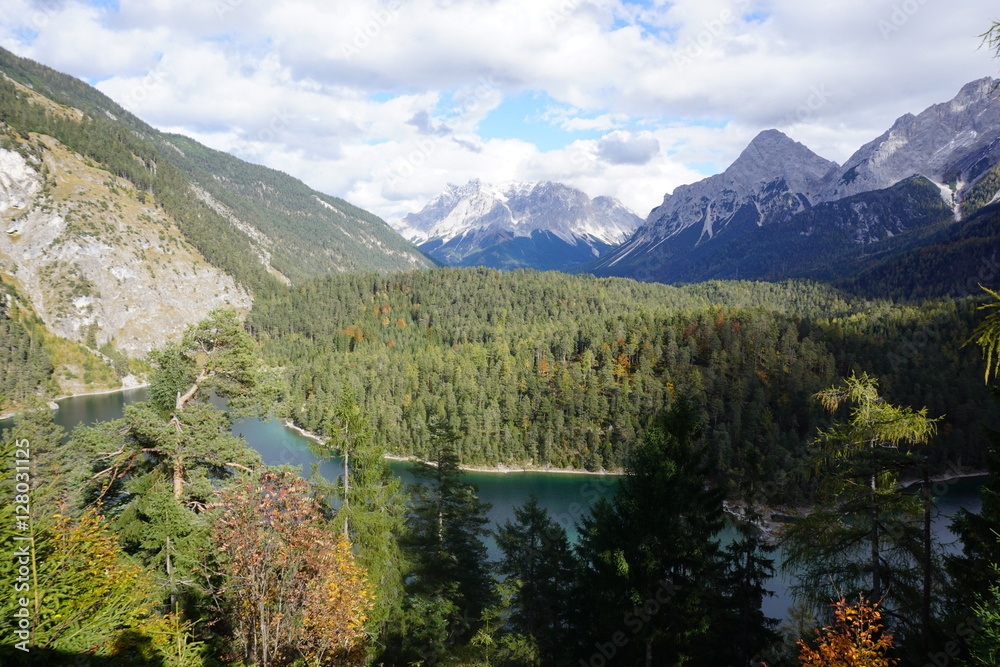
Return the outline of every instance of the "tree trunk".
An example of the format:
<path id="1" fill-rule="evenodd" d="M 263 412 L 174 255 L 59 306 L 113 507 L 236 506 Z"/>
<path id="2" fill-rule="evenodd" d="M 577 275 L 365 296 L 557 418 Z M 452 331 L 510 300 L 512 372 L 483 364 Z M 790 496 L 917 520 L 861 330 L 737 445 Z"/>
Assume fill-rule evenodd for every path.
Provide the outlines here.
<path id="1" fill-rule="evenodd" d="M 269 641 L 268 634 L 268 628 L 266 618 L 265 606 L 262 598 L 259 598 L 257 603 L 258 609 L 260 627 L 261 647 L 261 667 L 267 667 L 269 664 L 268 645 Z"/>
<path id="2" fill-rule="evenodd" d="M 173 492 L 175 500 L 180 503 L 183 491 L 183 475 L 184 471 L 183 464 L 183 459 L 179 457 L 175 457 L 173 463 Z"/>
<path id="3" fill-rule="evenodd" d="M 199 389 L 199 384 L 195 382 L 183 396 L 178 391 L 175 407 L 175 411 L 180 412 L 183 408 L 185 404 Z"/>
<path id="4" fill-rule="evenodd" d="M 186 393 L 182 395 L 178 391 L 175 407 L 175 411 L 180 412 L 188 400 L 190 400 L 199 389 L 201 383 L 213 376 L 215 372 L 210 372 L 206 370 L 200 373 L 196 379 L 194 384 L 190 387 Z"/>
<path id="5" fill-rule="evenodd" d="M 342 510 L 344 514 L 344 535 L 349 539 L 348 507 L 349 499 L 349 451 L 346 446 L 344 449 L 344 468 L 343 483 L 344 487 L 343 496 L 343 503 Z"/>
<path id="6" fill-rule="evenodd" d="M 878 511 L 876 491 L 876 477 L 873 473 L 870 481 L 872 494 L 871 499 L 871 531 L 870 535 L 871 547 L 872 575 L 872 600 L 877 601 L 881 599 L 880 558 L 878 520 Z"/>
<path id="7" fill-rule="evenodd" d="M 923 595 L 921 612 L 922 618 L 922 629 L 923 645 L 925 654 L 929 653 L 929 640 L 931 620 L 931 591 L 932 587 L 931 534 L 931 495 L 928 470 L 925 465 L 923 483 L 924 503 L 923 550 Z"/>
<path id="8" fill-rule="evenodd" d="M 170 585 L 170 602 L 171 610 L 175 610 L 176 600 L 174 590 L 175 590 L 174 583 L 170 550 L 170 539 L 168 535 L 165 546 L 167 551 L 166 558 L 166 571 L 169 587 Z"/>

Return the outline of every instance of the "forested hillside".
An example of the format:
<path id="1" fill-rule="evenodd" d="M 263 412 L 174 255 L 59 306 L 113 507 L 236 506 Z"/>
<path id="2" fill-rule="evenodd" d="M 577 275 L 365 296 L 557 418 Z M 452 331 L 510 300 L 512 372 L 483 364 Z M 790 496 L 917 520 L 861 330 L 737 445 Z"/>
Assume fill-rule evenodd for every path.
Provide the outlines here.
<path id="1" fill-rule="evenodd" d="M 767 280 L 802 278 L 833 282 L 853 275 L 879 258 L 892 257 L 910 247 L 923 246 L 929 234 L 954 221 L 953 212 L 941 197 L 939 188 L 924 177 L 915 176 L 886 189 L 863 193 L 836 201 L 823 202 L 792 215 L 781 216 L 760 228 L 752 219 L 757 208 L 747 205 L 747 212 L 716 238 L 695 243 L 690 229 L 686 234 L 687 242 L 671 240 L 657 247 L 658 256 L 650 257 L 643 253 L 625 256 L 612 266 L 606 257 L 578 268 L 600 275 L 629 275 L 640 279 L 666 282 L 738 279 L 742 277 Z M 907 274 L 911 281 L 935 278 L 932 274 Z M 864 294 L 885 296 L 875 290 Z M 680 247 L 673 250 L 672 241 Z"/>
<path id="2" fill-rule="evenodd" d="M 214 151 L 186 138 L 159 132 L 87 84 L 0 48 L 0 121 L 22 135 L 31 132 L 51 136 L 133 184 L 136 190 L 152 196 L 154 203 L 175 219 L 183 234 L 213 263 L 253 291 L 272 284 L 274 273 L 294 281 L 331 271 L 424 269 L 433 263 L 389 228 L 384 221 L 339 199 L 315 192 L 291 176 Z M 60 114 L 18 92 L 15 81 L 52 101 L 83 113 Z"/>
<path id="3" fill-rule="evenodd" d="M 920 299 L 958 297 L 982 293 L 980 286 L 994 285 L 1000 270 L 1000 206 L 993 204 L 984 207 L 960 224 L 941 224 L 918 243 L 912 243 L 892 252 L 885 249 L 873 253 L 857 263 L 854 272 L 845 276 L 837 283 L 841 288 L 854 293 L 874 295 L 896 299 Z"/>
<path id="4" fill-rule="evenodd" d="M 778 476 L 796 467 L 809 437 L 828 420 L 811 395 L 854 370 L 875 373 L 894 400 L 923 406 L 946 419 L 934 457 L 976 467 L 988 394 L 977 378 L 978 353 L 963 346 L 977 315 L 972 300 L 903 306 L 854 298 L 817 283 L 710 283 L 681 287 L 523 271 L 507 273 L 484 269 L 444 269 L 421 273 L 324 277 L 257 302 L 246 323 L 262 343 L 269 363 L 286 367 L 295 422 L 310 430 L 326 433 L 331 407 L 346 389 L 354 392 L 389 452 L 428 458 L 428 424 L 441 418 L 459 435 L 458 450 L 465 464 L 621 469 L 651 417 L 681 393 L 691 398 L 703 419 L 718 474 L 727 476 L 738 468 L 750 447 L 764 454 L 765 475 Z"/>
<path id="5" fill-rule="evenodd" d="M 130 372 L 128 361 L 109 346 L 104 346 L 101 354 L 82 345 L 51 334 L 40 319 L 27 305 L 15 288 L 7 284 L 0 284 L 0 414 L 7 414 L 13 410 L 37 405 L 42 398 L 71 393 L 85 387 L 92 389 L 118 388 L 122 377 Z"/>

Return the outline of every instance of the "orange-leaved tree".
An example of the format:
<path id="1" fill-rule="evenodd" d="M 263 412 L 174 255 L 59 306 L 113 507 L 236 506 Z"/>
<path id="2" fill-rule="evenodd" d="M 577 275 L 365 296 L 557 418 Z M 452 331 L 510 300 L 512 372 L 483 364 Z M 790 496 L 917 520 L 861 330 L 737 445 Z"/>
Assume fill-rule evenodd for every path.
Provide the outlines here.
<path id="1" fill-rule="evenodd" d="M 869 602 L 861 596 L 856 604 L 850 605 L 843 597 L 834 603 L 834 624 L 823 628 L 820 632 L 815 650 L 800 639 L 800 664 L 804 667 L 892 667 L 897 662 L 885 655 L 892 647 L 892 636 L 882 632 L 881 613 L 878 602 Z"/>
<path id="2" fill-rule="evenodd" d="M 246 662 L 262 666 L 289 664 L 302 658 L 310 665 L 346 665 L 363 663 L 366 651 L 364 625 L 373 599 L 363 569 L 355 563 L 349 541 L 334 528 L 308 482 L 292 472 L 265 472 L 248 475 L 242 482 L 222 492 L 219 511 L 213 523 L 213 539 L 220 555 L 222 582 L 219 592 Z"/>

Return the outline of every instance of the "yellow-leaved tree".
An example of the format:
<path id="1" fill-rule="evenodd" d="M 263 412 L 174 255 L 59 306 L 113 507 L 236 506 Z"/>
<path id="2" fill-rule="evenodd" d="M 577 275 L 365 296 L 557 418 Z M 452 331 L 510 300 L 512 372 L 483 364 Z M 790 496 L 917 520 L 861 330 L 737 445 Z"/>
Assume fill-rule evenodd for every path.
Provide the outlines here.
<path id="1" fill-rule="evenodd" d="M 882 632 L 881 614 L 878 602 L 869 602 L 862 596 L 855 605 L 848 604 L 844 597 L 834 603 L 834 624 L 823 628 L 820 632 L 816 647 L 811 647 L 802 641 L 797 642 L 800 648 L 799 660 L 802 667 L 892 667 L 897 662 L 885 655 L 892 647 L 892 636 Z"/>
<path id="2" fill-rule="evenodd" d="M 150 575 L 125 555 L 97 511 L 89 510 L 77 519 L 59 515 L 40 517 L 19 529 L 12 517 L 1 517 L 4 528 L 14 527 L 1 536 L 7 552 L 0 562 L 0 579 L 25 584 L 12 595 L 4 595 L 0 607 L 4 618 L 19 622 L 21 614 L 27 614 L 26 626 L 30 628 L 29 646 L 34 650 L 45 649 L 80 655 L 110 655 L 124 629 L 140 627 L 152 610 L 153 584 Z M 14 541 L 15 537 L 33 539 Z"/>

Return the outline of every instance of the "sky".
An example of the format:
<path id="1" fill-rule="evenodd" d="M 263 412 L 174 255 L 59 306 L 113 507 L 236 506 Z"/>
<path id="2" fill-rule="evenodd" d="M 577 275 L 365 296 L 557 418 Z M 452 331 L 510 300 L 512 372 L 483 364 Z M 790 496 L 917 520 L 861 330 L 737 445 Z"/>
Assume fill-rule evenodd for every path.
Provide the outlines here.
<path id="1" fill-rule="evenodd" d="M 1000 63 L 978 37 L 1000 16 L 1000 4 L 985 0 L 280 0 L 0 0 L 0 46 L 89 82 L 153 126 L 192 137 L 209 146 L 296 176 L 317 190 L 344 198 L 393 222 L 422 207 L 449 183 L 552 180 L 578 187 L 591 196 L 613 195 L 643 217 L 676 187 L 724 170 L 760 131 L 775 127 L 824 157 L 843 164 L 857 148 L 885 132 L 899 116 L 951 99 L 967 81 L 1000 74 Z"/>

